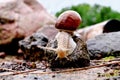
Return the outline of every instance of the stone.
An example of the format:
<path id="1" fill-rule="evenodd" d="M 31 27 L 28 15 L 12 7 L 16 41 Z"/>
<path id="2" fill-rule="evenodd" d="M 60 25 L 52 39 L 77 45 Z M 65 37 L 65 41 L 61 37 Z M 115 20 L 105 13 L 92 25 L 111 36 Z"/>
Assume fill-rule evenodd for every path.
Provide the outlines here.
<path id="1" fill-rule="evenodd" d="M 36 32 L 41 33 L 47 36 L 49 40 L 53 40 L 58 32 L 58 29 L 55 28 L 55 25 L 45 25 Z"/>
<path id="2" fill-rule="evenodd" d="M 10 0 L 12 1 L 3 2 L 5 3 L 0 3 L 0 52 L 6 52 L 8 54 L 16 54 L 18 49 L 19 49 L 18 42 L 20 40 L 24 39 L 26 37 L 31 35 L 39 29 L 45 25 L 53 25 L 55 24 L 55 20 L 56 18 L 48 13 L 45 9 L 40 3 L 35 0 Z"/>
<path id="3" fill-rule="evenodd" d="M 5 58 L 6 54 L 4 52 L 0 52 L 0 58 Z"/>
<path id="4" fill-rule="evenodd" d="M 50 39 L 46 37 L 46 35 L 41 34 L 43 33 L 38 32 L 33 35 L 29 37 L 24 39 L 25 40 L 20 41 L 19 46 L 20 44 L 21 49 L 24 53 L 24 59 L 30 61 L 35 61 L 40 60 L 38 61 L 44 60 L 48 62 L 49 62 L 51 68 L 60 68 L 75 67 L 83 67 L 88 66 L 90 65 L 90 61 L 89 54 L 87 50 L 87 47 L 83 40 L 80 40 L 82 39 L 78 36 L 75 36 L 74 34 L 73 38 L 76 43 L 77 43 L 77 47 L 75 49 L 71 54 L 67 56 L 69 59 L 64 58 L 60 59 L 61 58 L 56 59 L 57 55 L 56 51 L 52 50 L 53 49 L 58 48 L 57 47 L 57 40 L 55 39 L 48 40 Z M 39 37 L 36 36 L 38 35 Z M 43 44 L 44 42 L 44 46 Z M 51 47 L 52 49 L 50 49 Z"/>
<path id="5" fill-rule="evenodd" d="M 93 38 L 98 35 L 102 34 L 104 25 L 109 21 L 107 20 L 108 21 L 99 22 L 101 23 L 94 24 L 90 26 L 84 27 L 86 28 L 78 29 L 77 32 L 83 37 L 84 41 L 86 41 Z"/>
<path id="6" fill-rule="evenodd" d="M 75 49 L 71 54 L 67 56 L 68 59 L 65 58 L 61 59 L 57 58 L 59 59 L 56 59 L 57 56 L 56 53 L 54 53 L 52 54 L 53 58 L 52 59 L 50 54 L 50 57 L 48 55 L 49 62 L 51 64 L 51 68 L 66 68 L 71 67 L 69 68 L 73 67 L 77 67 L 75 68 L 81 67 L 85 67 L 90 65 L 90 62 L 89 53 L 87 49 L 86 43 L 78 36 L 75 36 L 74 34 L 73 38 L 76 43 L 77 43 L 77 47 Z M 56 40 L 52 42 L 51 47 L 58 47 L 56 46 L 57 42 L 57 41 Z M 49 52 L 45 54 L 49 55 L 49 53 Z M 48 51 L 50 50 L 46 50 Z"/>
<path id="7" fill-rule="evenodd" d="M 120 20 L 114 19 L 109 20 L 104 26 L 103 29 L 103 33 L 115 32 L 120 31 Z"/>
<path id="8" fill-rule="evenodd" d="M 89 39 L 87 42 L 86 41 L 88 50 L 91 54 L 91 59 L 95 59 L 94 58 L 98 59 L 108 56 L 120 56 L 120 45 L 119 47 L 120 43 L 120 32 L 112 32 L 110 33 L 106 33 L 99 35 L 92 39 Z"/>
<path id="9" fill-rule="evenodd" d="M 40 53 L 39 51 L 40 51 L 39 47 L 38 49 L 37 46 L 44 46 L 45 47 L 47 45 L 48 41 L 48 39 L 44 34 L 40 33 L 35 33 L 31 35 L 32 36 L 27 37 L 23 40 L 19 41 L 19 44 L 21 49 L 24 53 L 23 52 L 24 59 L 34 61 L 41 59 L 39 58 L 44 56 L 43 55 L 42 52 L 43 52 L 42 49 Z"/>
<path id="10" fill-rule="evenodd" d="M 86 41 L 93 38 L 98 35 L 105 33 L 114 32 L 120 31 L 120 20 L 114 19 L 109 19 L 111 20 L 104 21 L 100 23 L 95 24 L 84 28 L 82 29 L 77 30 L 78 33 L 82 35 L 84 40 Z"/>

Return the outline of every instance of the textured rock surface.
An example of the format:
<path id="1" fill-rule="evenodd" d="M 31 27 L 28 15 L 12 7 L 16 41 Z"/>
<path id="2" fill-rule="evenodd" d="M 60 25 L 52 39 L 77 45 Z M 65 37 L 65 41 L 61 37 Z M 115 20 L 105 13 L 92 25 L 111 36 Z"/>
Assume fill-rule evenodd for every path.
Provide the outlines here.
<path id="1" fill-rule="evenodd" d="M 27 60 L 35 61 L 38 60 L 42 60 L 42 58 L 44 55 L 43 54 L 43 50 L 41 50 L 38 48 L 36 47 L 39 46 L 44 46 L 45 47 L 46 46 L 48 42 L 48 38 L 43 34 L 39 33 L 35 33 L 29 37 L 26 37 L 23 41 L 22 39 L 19 43 L 21 48 L 24 53 L 24 58 Z"/>
<path id="2" fill-rule="evenodd" d="M 35 35 L 32 35 L 33 36 L 27 38 L 24 40 L 20 41 L 20 46 L 24 53 L 24 58 L 27 60 L 33 61 L 40 60 L 45 60 L 49 62 L 52 68 L 55 67 L 65 68 L 66 67 L 81 67 L 88 66 L 90 65 L 90 61 L 88 52 L 86 46 L 86 44 L 77 36 L 73 36 L 74 41 L 77 43 L 77 47 L 76 48 L 73 52 L 73 53 L 67 56 L 69 60 L 65 59 L 67 58 L 59 59 L 60 58 L 56 59 L 57 56 L 56 51 L 49 49 L 47 48 L 49 47 L 53 48 L 57 48 L 57 41 L 55 40 L 50 41 L 46 38 L 45 37 L 44 35 L 41 35 L 41 33 L 34 33 L 36 34 Z M 36 35 L 37 34 L 40 35 L 38 36 L 43 38 L 40 38 L 39 38 L 35 36 Z M 43 45 L 41 44 L 45 43 L 45 45 Z M 46 45 L 47 43 L 47 47 Z"/>
<path id="3" fill-rule="evenodd" d="M 90 64 L 89 52 L 88 54 L 86 43 L 85 45 L 84 41 L 82 41 L 80 37 L 76 36 L 73 36 L 74 41 L 77 43 L 77 46 L 73 52 L 73 53 L 67 56 L 69 60 L 65 59 L 67 58 L 63 59 L 65 58 L 61 59 L 57 59 L 56 61 L 56 55 L 52 58 L 54 59 L 49 58 L 51 59 L 50 62 L 52 68 L 57 67 L 63 68 L 66 67 L 64 68 L 69 67 L 83 67 L 91 65 Z M 52 44 L 51 42 L 51 47 L 57 47 L 56 44 L 53 43 L 56 43 L 56 39 Z"/>
<path id="4" fill-rule="evenodd" d="M 120 32 L 113 32 L 109 33 L 105 33 L 101 35 L 97 36 L 94 38 L 87 41 L 87 46 L 89 51 L 92 55 L 90 56 L 93 58 L 100 58 L 112 55 L 116 56 L 120 56 Z"/>
<path id="5" fill-rule="evenodd" d="M 40 4 L 35 0 L 10 0 L 12 1 L 7 1 L 7 3 L 0 3 L 0 52 L 3 51 L 5 51 L 7 53 L 12 53 L 10 54 L 16 53 L 19 47 L 18 46 L 18 41 L 24 38 L 25 37 L 30 35 L 35 32 L 44 25 L 49 24 L 47 25 L 54 24 L 55 20 L 55 17 L 54 17 L 47 13 L 47 12 L 41 4 Z"/>

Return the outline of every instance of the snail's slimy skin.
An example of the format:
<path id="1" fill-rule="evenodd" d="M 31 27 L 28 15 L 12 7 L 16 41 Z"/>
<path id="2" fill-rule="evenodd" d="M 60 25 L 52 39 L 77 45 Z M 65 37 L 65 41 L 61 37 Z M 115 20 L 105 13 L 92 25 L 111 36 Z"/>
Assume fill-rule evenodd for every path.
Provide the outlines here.
<path id="1" fill-rule="evenodd" d="M 76 44 L 73 39 L 71 35 L 69 33 L 62 31 L 60 32 L 58 32 L 58 33 L 55 38 L 56 38 L 57 42 L 58 42 L 58 46 L 56 50 L 57 56 L 57 58 L 67 58 L 67 56 L 71 54 L 74 50 L 76 48 Z"/>

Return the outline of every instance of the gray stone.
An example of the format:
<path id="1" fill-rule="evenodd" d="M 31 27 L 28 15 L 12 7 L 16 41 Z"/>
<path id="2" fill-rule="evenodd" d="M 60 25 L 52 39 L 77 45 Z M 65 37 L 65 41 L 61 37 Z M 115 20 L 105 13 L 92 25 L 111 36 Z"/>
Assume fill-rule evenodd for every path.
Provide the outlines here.
<path id="1" fill-rule="evenodd" d="M 106 33 L 99 35 L 94 38 L 87 41 L 87 45 L 88 49 L 91 54 L 91 58 L 100 58 L 108 56 L 113 56 L 111 55 L 115 56 L 119 56 L 120 54 L 120 32 L 112 32 L 110 33 Z"/>

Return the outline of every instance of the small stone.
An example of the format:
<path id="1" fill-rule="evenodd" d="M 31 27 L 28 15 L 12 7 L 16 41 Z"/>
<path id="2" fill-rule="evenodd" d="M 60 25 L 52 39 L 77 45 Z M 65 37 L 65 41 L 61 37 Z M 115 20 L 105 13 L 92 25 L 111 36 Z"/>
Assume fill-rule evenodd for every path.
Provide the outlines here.
<path id="1" fill-rule="evenodd" d="M 0 58 L 5 58 L 6 55 L 5 52 L 0 52 Z"/>
<path id="2" fill-rule="evenodd" d="M 36 77 L 34 77 L 34 80 L 38 80 L 38 78 Z"/>
<path id="3" fill-rule="evenodd" d="M 57 76 L 53 75 L 52 74 L 52 78 L 55 78 Z"/>

